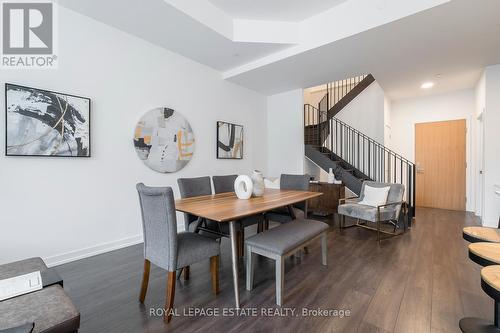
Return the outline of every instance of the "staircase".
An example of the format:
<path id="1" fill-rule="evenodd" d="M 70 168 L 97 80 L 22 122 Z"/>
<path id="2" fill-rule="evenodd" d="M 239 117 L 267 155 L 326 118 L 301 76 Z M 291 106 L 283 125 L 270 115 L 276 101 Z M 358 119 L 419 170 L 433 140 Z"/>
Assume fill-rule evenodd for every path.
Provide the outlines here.
<path id="1" fill-rule="evenodd" d="M 319 103 L 317 107 L 309 104 L 304 104 L 304 131 L 305 153 L 306 157 L 327 172 L 332 168 L 336 178 L 340 179 L 352 192 L 359 195 L 363 181 L 369 180 L 392 183 L 400 183 L 405 185 L 405 200 L 409 207 L 409 214 L 412 219 L 415 215 L 415 164 L 388 148 L 335 117 L 339 112 L 371 84 L 376 79 L 370 74 L 365 76 L 358 77 L 328 84 L 326 94 Z"/>

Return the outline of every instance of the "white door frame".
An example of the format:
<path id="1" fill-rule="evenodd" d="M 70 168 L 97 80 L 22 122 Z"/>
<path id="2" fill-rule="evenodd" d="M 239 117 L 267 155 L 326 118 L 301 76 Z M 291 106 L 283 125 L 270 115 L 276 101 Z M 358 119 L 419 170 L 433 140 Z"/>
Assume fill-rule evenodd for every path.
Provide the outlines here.
<path id="1" fill-rule="evenodd" d="M 477 167 L 477 172 L 475 176 L 476 180 L 476 216 L 478 216 L 482 218 L 484 210 L 484 108 L 481 113 L 477 116 L 476 121 L 477 127 L 477 145 L 476 149 L 477 161 L 476 159 Z"/>

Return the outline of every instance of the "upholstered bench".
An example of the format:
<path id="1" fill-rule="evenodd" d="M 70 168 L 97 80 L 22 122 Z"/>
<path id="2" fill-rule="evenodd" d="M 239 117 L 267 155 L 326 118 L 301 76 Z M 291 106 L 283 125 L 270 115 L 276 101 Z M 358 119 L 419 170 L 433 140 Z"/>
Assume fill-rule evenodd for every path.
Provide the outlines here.
<path id="1" fill-rule="evenodd" d="M 0 331 L 14 327 L 18 327 L 28 323 L 34 323 L 34 327 L 33 332 L 56 333 L 60 333 L 77 332 L 80 324 L 80 316 L 79 312 L 75 307 L 60 285 L 56 284 L 31 293 L 0 301 Z M 32 258 L 3 265 L 0 265 L 0 279 L 5 279 L 24 274 L 36 271 L 42 271 L 47 269 L 47 267 L 41 258 Z"/>
<path id="2" fill-rule="evenodd" d="M 247 251 L 246 289 L 251 291 L 253 287 L 253 273 L 255 258 L 254 253 L 276 260 L 276 302 L 280 307 L 283 302 L 284 268 L 284 259 L 289 256 L 293 255 L 298 250 L 320 237 L 322 240 L 322 264 L 327 266 L 327 235 L 328 225 L 322 222 L 304 219 L 298 219 L 255 235 L 247 239 L 245 243 Z"/>

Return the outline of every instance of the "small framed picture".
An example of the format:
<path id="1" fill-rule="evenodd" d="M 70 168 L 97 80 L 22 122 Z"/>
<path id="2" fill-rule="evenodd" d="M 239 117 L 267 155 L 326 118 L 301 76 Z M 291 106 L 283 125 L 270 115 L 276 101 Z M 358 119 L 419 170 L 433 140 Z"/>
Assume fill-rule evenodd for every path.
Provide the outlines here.
<path id="1" fill-rule="evenodd" d="M 243 126 L 235 124 L 225 122 L 221 121 L 217 121 L 217 159 L 243 159 Z"/>
<path id="2" fill-rule="evenodd" d="M 90 157 L 90 106 L 91 102 L 89 98 L 5 83 L 6 144 L 5 151 L 5 156 L 36 156 L 59 157 Z"/>

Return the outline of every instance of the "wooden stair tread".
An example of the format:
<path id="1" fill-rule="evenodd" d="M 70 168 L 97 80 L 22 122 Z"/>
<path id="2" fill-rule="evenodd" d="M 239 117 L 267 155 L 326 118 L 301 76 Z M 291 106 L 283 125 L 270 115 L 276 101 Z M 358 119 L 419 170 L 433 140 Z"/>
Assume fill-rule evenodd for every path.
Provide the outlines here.
<path id="1" fill-rule="evenodd" d="M 500 264 L 500 244 L 496 243 L 484 242 L 480 242 L 478 243 L 473 243 L 469 245 L 469 251 L 477 256 L 492 262 L 495 263 Z"/>
<path id="2" fill-rule="evenodd" d="M 481 277 L 483 281 L 498 291 L 500 291 L 500 265 L 491 265 L 493 266 L 488 266 L 483 268 L 481 271 Z"/>
<path id="3" fill-rule="evenodd" d="M 487 242 L 500 243 L 500 229 L 495 228 L 483 227 L 466 227 L 464 228 L 463 229 L 463 233 L 467 235 Z"/>

